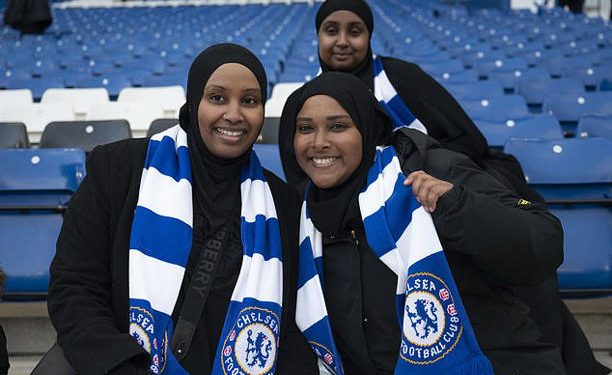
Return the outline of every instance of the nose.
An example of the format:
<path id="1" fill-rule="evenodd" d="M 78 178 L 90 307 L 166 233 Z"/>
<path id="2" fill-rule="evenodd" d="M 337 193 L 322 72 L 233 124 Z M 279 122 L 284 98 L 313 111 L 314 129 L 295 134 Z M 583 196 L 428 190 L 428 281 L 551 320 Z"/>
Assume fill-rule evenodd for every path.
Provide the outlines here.
<path id="1" fill-rule="evenodd" d="M 314 149 L 325 149 L 329 147 L 330 145 L 327 132 L 319 130 L 314 133 L 313 146 Z"/>
<path id="2" fill-rule="evenodd" d="M 243 118 L 241 111 L 241 109 L 239 103 L 232 101 L 227 105 L 225 113 L 223 115 L 223 119 L 227 121 L 232 124 L 239 123 Z"/>
<path id="3" fill-rule="evenodd" d="M 346 33 L 343 31 L 341 31 L 338 33 L 337 46 L 342 47 L 347 47 L 348 45 L 348 41 Z"/>

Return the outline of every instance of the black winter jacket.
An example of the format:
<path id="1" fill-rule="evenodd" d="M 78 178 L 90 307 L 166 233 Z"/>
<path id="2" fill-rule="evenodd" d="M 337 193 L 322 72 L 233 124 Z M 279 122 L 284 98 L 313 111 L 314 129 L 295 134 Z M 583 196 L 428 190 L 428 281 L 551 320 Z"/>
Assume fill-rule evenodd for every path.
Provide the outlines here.
<path id="1" fill-rule="evenodd" d="M 80 374 L 142 374 L 149 361 L 148 355 L 128 333 L 128 256 L 130 232 L 148 143 L 148 139 L 132 139 L 95 148 L 90 155 L 87 164 L 88 174 L 71 200 L 57 244 L 57 252 L 51 266 L 51 279 L 48 298 L 48 307 L 51 320 L 58 333 L 58 343 L 63 348 L 66 358 Z M 313 353 L 294 323 L 297 262 L 299 198 L 277 177 L 266 171 L 266 176 L 271 188 L 279 219 L 283 252 L 284 280 L 280 346 L 277 374 L 311 374 L 317 371 Z M 188 353 L 184 360 L 195 362 L 202 353 Z M 201 327 L 197 327 L 195 334 L 197 339 Z M 207 371 L 196 371 L 194 375 L 203 374 Z"/>
<path id="2" fill-rule="evenodd" d="M 497 375 L 516 374 L 551 375 L 566 374 L 558 348 L 541 341 L 541 332 L 529 317 L 529 308 L 514 294 L 513 287 L 537 284 L 554 275 L 562 260 L 562 230 L 558 220 L 537 204 L 522 200 L 477 166 L 466 156 L 441 148 L 433 139 L 410 129 L 408 138 L 398 133 L 395 144 L 405 174 L 422 169 L 434 177 L 453 183 L 454 187 L 439 199 L 437 208 L 432 216 L 452 272 L 480 346 L 493 365 Z M 324 235 L 324 284 L 326 301 L 335 339 L 341 353 L 343 364 L 349 374 L 381 374 L 392 373 L 397 359 L 400 336 L 395 310 L 395 276 L 369 249 L 362 227 L 358 225 L 344 235 Z"/>

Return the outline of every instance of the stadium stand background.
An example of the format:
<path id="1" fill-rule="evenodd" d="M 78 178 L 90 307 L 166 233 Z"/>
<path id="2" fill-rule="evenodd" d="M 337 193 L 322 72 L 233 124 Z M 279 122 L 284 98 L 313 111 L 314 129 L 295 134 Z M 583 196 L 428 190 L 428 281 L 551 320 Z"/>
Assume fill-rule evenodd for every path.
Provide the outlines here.
<path id="1" fill-rule="evenodd" d="M 206 46 L 227 41 L 242 44 L 257 54 L 267 69 L 270 98 L 266 106 L 266 122 L 256 149 L 269 168 L 282 175 L 278 158 L 277 125 L 286 98 L 296 87 L 319 73 L 314 18 L 317 7 L 307 2 L 224 2 L 76 0 L 52 2 L 53 24 L 43 35 L 22 35 L 0 22 L 0 265 L 8 275 L 5 298 L 0 304 L 0 322 L 7 331 L 14 374 L 26 373 L 55 339 L 44 304 L 48 280 L 48 268 L 66 205 L 85 173 L 84 159 L 94 145 L 134 136 L 145 136 L 175 124 L 183 100 L 187 70 L 193 58 Z M 562 291 L 587 334 L 598 358 L 612 365 L 612 207 L 612 27 L 596 13 L 609 14 L 609 9 L 594 9 L 594 2 L 586 2 L 594 16 L 575 15 L 558 8 L 534 8 L 530 1 L 513 1 L 513 7 L 479 9 L 483 5 L 502 2 L 485 1 L 371 0 L 376 26 L 372 41 L 374 52 L 416 62 L 451 92 L 494 146 L 518 157 L 530 182 L 549 202 L 551 210 L 562 220 L 565 231 L 565 261 L 559 272 Z M 0 10 L 7 2 L 0 0 Z"/>

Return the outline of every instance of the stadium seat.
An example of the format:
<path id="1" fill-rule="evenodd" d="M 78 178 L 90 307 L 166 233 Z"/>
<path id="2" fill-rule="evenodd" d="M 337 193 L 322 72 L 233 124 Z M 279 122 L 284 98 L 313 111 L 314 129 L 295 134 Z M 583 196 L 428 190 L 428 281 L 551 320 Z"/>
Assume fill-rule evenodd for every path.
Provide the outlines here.
<path id="1" fill-rule="evenodd" d="M 152 121 L 146 134 L 146 137 L 150 137 L 155 134 L 163 131 L 178 124 L 179 123 L 178 119 L 160 118 Z"/>
<path id="2" fill-rule="evenodd" d="M 164 117 L 161 106 L 157 104 L 129 102 L 110 102 L 91 107 L 85 120 L 114 120 L 123 119 L 129 122 L 132 133 L 135 137 L 141 137 L 145 135 L 150 125 L 153 120 Z"/>
<path id="3" fill-rule="evenodd" d="M 573 78 L 567 78 L 553 79 L 546 77 L 541 78 L 535 78 L 522 80 L 519 84 L 518 93 L 523 96 L 529 105 L 542 105 L 543 102 L 546 96 L 552 94 L 556 95 L 561 94 L 580 94 L 585 93 L 584 86 L 580 80 Z"/>
<path id="4" fill-rule="evenodd" d="M 558 118 L 562 126 L 568 132 L 573 132 L 582 114 L 605 114 L 612 113 L 612 92 L 604 91 L 606 92 L 589 92 L 582 94 L 551 95 L 546 98 L 543 104 L 543 112 L 551 114 Z"/>
<path id="5" fill-rule="evenodd" d="M 168 87 L 125 88 L 120 91 L 117 100 L 120 103 L 139 103 L 156 104 L 161 106 L 163 110 L 163 116 L 158 117 L 167 117 L 174 118 L 178 117 L 180 107 L 186 102 L 185 91 L 182 86 L 166 86 Z"/>
<path id="6" fill-rule="evenodd" d="M 487 140 L 490 147 L 499 148 L 503 148 L 507 140 L 511 138 L 540 139 L 561 139 L 563 136 L 558 120 L 553 116 L 546 114 L 539 114 L 529 118 L 521 119 L 515 121 L 511 120 L 504 122 L 499 122 L 483 120 L 475 120 L 477 126 Z"/>
<path id="7" fill-rule="evenodd" d="M 265 104 L 265 116 L 268 117 L 276 117 L 280 118 L 286 101 L 286 98 L 270 98 Z"/>
<path id="8" fill-rule="evenodd" d="M 462 99 L 473 100 L 482 100 L 491 97 L 504 96 L 504 89 L 501 84 L 491 81 L 479 81 L 472 83 L 450 83 L 445 85 L 445 88 L 458 100 Z"/>
<path id="9" fill-rule="evenodd" d="M 281 83 L 277 83 L 273 88 L 270 98 L 286 100 L 293 92 L 303 86 L 303 82 L 285 82 Z"/>
<path id="10" fill-rule="evenodd" d="M 600 137 L 612 139 L 612 113 L 608 114 L 588 114 L 582 115 L 578 123 L 577 134 L 580 137 Z"/>
<path id="11" fill-rule="evenodd" d="M 570 293 L 598 293 L 607 294 L 612 293 L 612 211 L 610 205 L 612 199 L 612 140 L 601 138 L 579 138 L 577 139 L 545 140 L 524 140 L 512 139 L 507 142 L 504 151 L 515 156 L 520 162 L 528 182 L 546 199 L 550 211 L 561 220 L 564 231 L 564 261 L 558 272 L 561 290 Z"/>
<path id="12" fill-rule="evenodd" d="M 489 120 L 505 123 L 510 120 L 515 121 L 531 117 L 524 99 L 518 95 L 504 95 L 485 98 L 478 100 L 460 100 L 458 101 L 472 119 Z"/>
<path id="13" fill-rule="evenodd" d="M 30 142 L 37 143 L 44 128 L 49 123 L 55 121 L 70 121 L 74 120 L 73 110 L 71 104 L 61 103 L 32 103 L 34 104 L 21 105 L 6 109 L 0 112 L 0 121 L 5 122 L 20 122 L 25 124 L 30 138 Z"/>
<path id="14" fill-rule="evenodd" d="M 280 153 L 279 148 L 277 144 L 269 144 L 255 143 L 253 148 L 257 155 L 263 167 L 267 169 L 285 181 L 285 176 L 283 170 L 280 157 Z"/>
<path id="15" fill-rule="evenodd" d="M 71 196 L 76 190 L 85 174 L 85 153 L 78 149 L 0 149 L 0 255 L 3 270 L 7 276 L 4 299 L 17 298 L 40 298 L 46 295 L 49 282 L 49 265 L 55 253 L 55 245 L 62 223 L 62 214 Z"/>
<path id="16" fill-rule="evenodd" d="M 31 90 L 27 89 L 19 89 L 15 90 L 0 90 L 0 113 L 5 109 L 21 105 L 27 105 L 33 103 L 33 98 Z"/>
<path id="17" fill-rule="evenodd" d="M 76 119 L 84 119 L 87 113 L 92 106 L 100 103 L 109 102 L 109 92 L 104 88 L 78 88 L 68 89 L 49 89 L 44 92 L 40 103 L 68 103 L 72 105 L 75 120 Z"/>
<path id="18" fill-rule="evenodd" d="M 0 148 L 27 148 L 30 146 L 26 128 L 23 123 L 16 123 L 0 122 Z"/>
<path id="19" fill-rule="evenodd" d="M 271 144 L 278 144 L 280 117 L 273 117 L 265 116 L 264 123 L 260 135 L 257 141 L 258 143 Z"/>
<path id="20" fill-rule="evenodd" d="M 40 148 L 80 148 L 89 153 L 95 146 L 105 144 L 124 139 L 131 138 L 131 133 L 129 123 L 125 120 L 107 120 L 105 121 L 85 121 L 53 122 L 48 124 L 42 133 L 39 145 Z"/>

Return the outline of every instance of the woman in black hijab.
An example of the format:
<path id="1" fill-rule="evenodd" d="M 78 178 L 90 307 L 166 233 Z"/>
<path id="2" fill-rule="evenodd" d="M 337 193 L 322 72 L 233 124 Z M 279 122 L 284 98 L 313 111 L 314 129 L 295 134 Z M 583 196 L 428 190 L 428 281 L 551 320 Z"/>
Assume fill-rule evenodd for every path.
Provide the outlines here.
<path id="1" fill-rule="evenodd" d="M 222 356 L 226 362 L 220 366 L 238 366 L 234 357 L 245 354 L 218 350 L 220 340 L 239 341 L 241 333 L 222 337 L 222 332 L 236 293 L 234 289 L 243 268 L 243 247 L 249 241 L 241 237 L 246 224 L 240 220 L 244 196 L 241 192 L 241 175 L 259 170 L 253 159 L 252 147 L 263 125 L 267 81 L 263 66 L 249 50 L 235 44 L 219 44 L 206 49 L 194 61 L 189 72 L 186 104 L 181 108 L 179 125 L 152 139 L 132 139 L 98 147 L 90 155 L 87 167 L 88 174 L 71 200 L 57 245 L 57 253 L 52 264 L 48 304 L 51 319 L 58 333 L 58 344 L 63 348 L 66 358 L 80 374 L 145 374 L 150 369 L 159 373 L 179 373 L 178 367 L 190 374 L 209 374 L 221 364 L 215 362 Z M 282 314 L 278 352 L 270 347 L 264 353 L 276 355 L 276 373 L 309 374 L 317 370 L 313 356 L 293 320 L 295 304 L 295 261 L 299 199 L 279 178 L 264 169 L 263 176 L 269 187 L 277 215 L 282 254 L 282 294 Z M 169 248 L 169 253 L 146 252 L 154 264 L 167 263 L 183 240 L 187 243 L 184 272 L 176 285 L 178 290 L 168 289 L 167 284 L 155 284 L 155 279 L 165 277 L 162 273 L 151 275 L 150 283 L 164 289 L 149 291 L 148 300 L 153 312 L 141 318 L 133 302 L 139 298 L 131 284 L 135 284 L 132 249 L 147 248 L 137 238 L 137 231 L 145 239 L 174 226 L 184 228 L 184 223 L 170 220 L 180 205 L 193 208 L 192 212 L 180 213 L 187 224 L 192 216 L 192 229 L 189 238 L 162 235 L 158 242 Z M 166 315 L 173 322 L 163 338 L 151 336 L 158 327 L 152 325 L 151 320 L 160 321 L 158 307 L 170 294 L 176 297 Z M 164 191 L 148 201 L 145 193 L 153 168 L 163 175 L 154 186 L 178 186 L 176 192 L 192 191 L 191 199 L 183 194 Z M 160 227 L 142 225 L 139 212 L 159 212 Z M 169 341 L 186 327 L 192 332 L 190 343 Z M 208 295 L 190 296 L 207 284 L 209 288 Z M 262 357 L 259 363 L 269 367 L 275 360 Z M 171 157 L 160 153 L 165 144 L 169 146 Z M 185 179 L 191 182 L 191 189 L 181 190 Z M 205 303 L 201 311 L 194 306 L 203 298 Z M 195 312 L 201 314 L 176 324 Z M 172 368 L 171 356 L 179 366 Z"/>
<path id="2" fill-rule="evenodd" d="M 363 188 L 377 145 L 394 145 L 401 167 L 416 197 L 432 216 L 436 230 L 480 347 L 493 366 L 496 374 L 561 374 L 565 372 L 559 352 L 555 347 L 540 341 L 540 331 L 528 315 L 529 309 L 513 291 L 513 287 L 541 282 L 555 272 L 562 258 L 561 248 L 562 234 L 558 220 L 537 204 L 516 205 L 520 198 L 478 167 L 466 156 L 443 148 L 433 139 L 413 129 L 403 129 L 391 134 L 391 121 L 365 85 L 352 75 L 336 72 L 325 73 L 306 84 L 295 97 L 296 106 L 284 109 L 283 117 L 294 125 L 286 128 L 285 137 L 280 142 L 283 165 L 294 168 L 309 184 L 306 201 L 312 223 L 322 232 L 322 280 L 325 302 L 334 339 L 346 374 L 390 374 L 395 370 L 401 336 L 395 309 L 396 276 L 374 253 L 366 236 L 358 197 Z M 536 246 L 542 239 L 552 243 L 550 247 Z M 350 119 L 343 117 L 338 106 L 348 113 Z"/>

